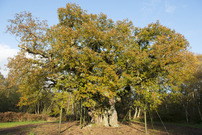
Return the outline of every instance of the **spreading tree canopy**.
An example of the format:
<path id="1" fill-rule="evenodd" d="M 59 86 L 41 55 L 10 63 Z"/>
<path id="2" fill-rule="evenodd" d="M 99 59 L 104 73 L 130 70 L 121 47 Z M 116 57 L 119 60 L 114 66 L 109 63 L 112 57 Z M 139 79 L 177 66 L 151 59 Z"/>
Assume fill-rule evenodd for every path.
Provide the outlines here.
<path id="1" fill-rule="evenodd" d="M 188 51 L 189 43 L 184 36 L 162 25 L 158 22 L 150 24 L 144 28 L 135 27 L 131 21 L 126 20 L 114 22 L 113 20 L 107 18 L 106 14 L 89 14 L 85 11 L 75 4 L 67 4 L 65 8 L 59 8 L 58 13 L 59 23 L 50 27 L 47 25 L 46 21 L 41 21 L 34 17 L 28 12 L 17 13 L 14 19 L 9 20 L 10 24 L 8 27 L 8 31 L 18 37 L 19 41 L 20 53 L 15 57 L 10 59 L 8 66 L 10 70 L 9 78 L 15 82 L 17 79 L 19 83 L 19 90 L 23 96 L 20 101 L 21 106 L 32 102 L 36 102 L 36 93 L 40 93 L 45 91 L 54 94 L 68 92 L 73 93 L 76 101 L 80 101 L 83 107 L 87 108 L 91 117 L 94 122 L 101 123 L 105 125 L 117 126 L 117 115 L 115 103 L 120 100 L 120 96 L 125 93 L 132 92 L 132 97 L 138 99 L 137 104 L 151 104 L 154 106 L 160 104 L 161 98 L 160 94 L 173 90 L 183 80 L 184 76 L 188 72 L 184 66 L 194 56 Z"/>

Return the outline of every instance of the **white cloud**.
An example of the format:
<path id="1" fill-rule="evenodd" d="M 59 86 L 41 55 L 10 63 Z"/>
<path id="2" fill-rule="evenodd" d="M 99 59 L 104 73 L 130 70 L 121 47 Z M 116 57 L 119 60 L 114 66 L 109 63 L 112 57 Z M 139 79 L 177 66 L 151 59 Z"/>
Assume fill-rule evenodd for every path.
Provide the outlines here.
<path id="1" fill-rule="evenodd" d="M 159 8 L 157 7 L 161 4 L 162 0 L 153 0 L 149 1 L 145 0 L 147 1 L 143 1 L 143 5 L 142 9 L 145 13 L 149 13 L 153 12 L 156 8 Z"/>
<path id="2" fill-rule="evenodd" d="M 148 0 L 150 1 L 146 0 L 143 0 L 142 5 L 143 3 L 142 8 L 143 13 L 148 14 L 155 13 L 155 15 L 158 10 L 158 12 L 165 11 L 167 13 L 174 13 L 176 9 L 176 6 L 170 3 L 174 3 L 176 1 L 172 0 Z"/>
<path id="3" fill-rule="evenodd" d="M 176 10 L 176 6 L 172 5 L 169 3 L 167 2 L 169 1 L 165 1 L 165 12 L 168 13 L 172 13 Z"/>
<path id="4" fill-rule="evenodd" d="M 7 70 L 5 65 L 8 63 L 8 58 L 11 57 L 12 57 L 18 54 L 16 53 L 20 51 L 17 49 L 10 48 L 8 45 L 0 44 L 0 72 L 5 76 L 8 74 L 8 70 Z"/>
<path id="5" fill-rule="evenodd" d="M 142 2 L 142 6 L 141 11 L 142 9 L 141 13 L 144 17 L 142 18 L 148 18 L 152 17 L 153 18 L 158 19 L 157 15 L 158 17 L 161 13 L 164 7 L 161 5 L 164 5 L 164 1 L 162 0 L 143 0 Z"/>

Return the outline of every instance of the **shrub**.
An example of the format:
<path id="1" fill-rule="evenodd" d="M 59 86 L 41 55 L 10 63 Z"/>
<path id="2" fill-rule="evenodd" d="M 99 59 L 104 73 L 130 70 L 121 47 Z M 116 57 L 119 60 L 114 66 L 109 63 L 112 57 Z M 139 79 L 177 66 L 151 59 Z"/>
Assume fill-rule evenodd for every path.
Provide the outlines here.
<path id="1" fill-rule="evenodd" d="M 47 116 L 48 115 L 38 114 L 34 114 L 24 113 L 18 112 L 20 113 L 12 112 L 3 112 L 5 113 L 0 113 L 0 122 L 11 122 L 26 121 L 36 121 L 42 120 L 44 121 L 52 119 Z"/>

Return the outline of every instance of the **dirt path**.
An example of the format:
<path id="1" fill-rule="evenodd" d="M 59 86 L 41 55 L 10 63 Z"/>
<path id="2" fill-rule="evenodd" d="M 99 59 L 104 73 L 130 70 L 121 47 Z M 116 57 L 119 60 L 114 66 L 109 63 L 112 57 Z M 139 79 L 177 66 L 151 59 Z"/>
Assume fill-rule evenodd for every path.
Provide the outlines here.
<path id="1" fill-rule="evenodd" d="M 61 130 L 63 132 L 59 135 L 145 135 L 144 129 L 144 125 L 141 123 L 132 123 L 134 122 L 120 124 L 120 127 L 116 128 L 108 127 L 96 127 L 92 125 L 90 127 L 89 125 L 81 129 L 78 123 L 79 122 L 64 122 L 66 123 L 62 123 L 62 127 Z M 53 123 L 32 124 L 28 125 L 19 126 L 11 128 L 0 129 L 0 135 L 58 135 L 58 123 L 53 122 Z M 185 127 L 181 126 L 170 125 L 166 125 L 169 135 L 202 135 L 202 129 L 198 128 Z M 155 130 L 150 127 L 152 126 L 148 125 L 149 131 L 148 129 L 149 134 L 154 135 L 168 135 L 168 133 L 167 133 L 162 125 L 156 125 L 154 126 Z"/>

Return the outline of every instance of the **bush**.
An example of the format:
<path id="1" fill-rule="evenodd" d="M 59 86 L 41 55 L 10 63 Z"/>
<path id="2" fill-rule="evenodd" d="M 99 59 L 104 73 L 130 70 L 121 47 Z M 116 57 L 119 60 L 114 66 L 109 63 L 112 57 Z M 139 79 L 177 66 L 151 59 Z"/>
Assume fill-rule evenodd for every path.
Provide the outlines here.
<path id="1" fill-rule="evenodd" d="M 27 121 L 37 121 L 41 120 L 46 121 L 52 119 L 47 116 L 48 115 L 38 114 L 34 114 L 24 113 L 18 112 L 20 113 L 12 112 L 3 112 L 5 113 L 0 113 L 0 122 L 12 122 Z"/>

